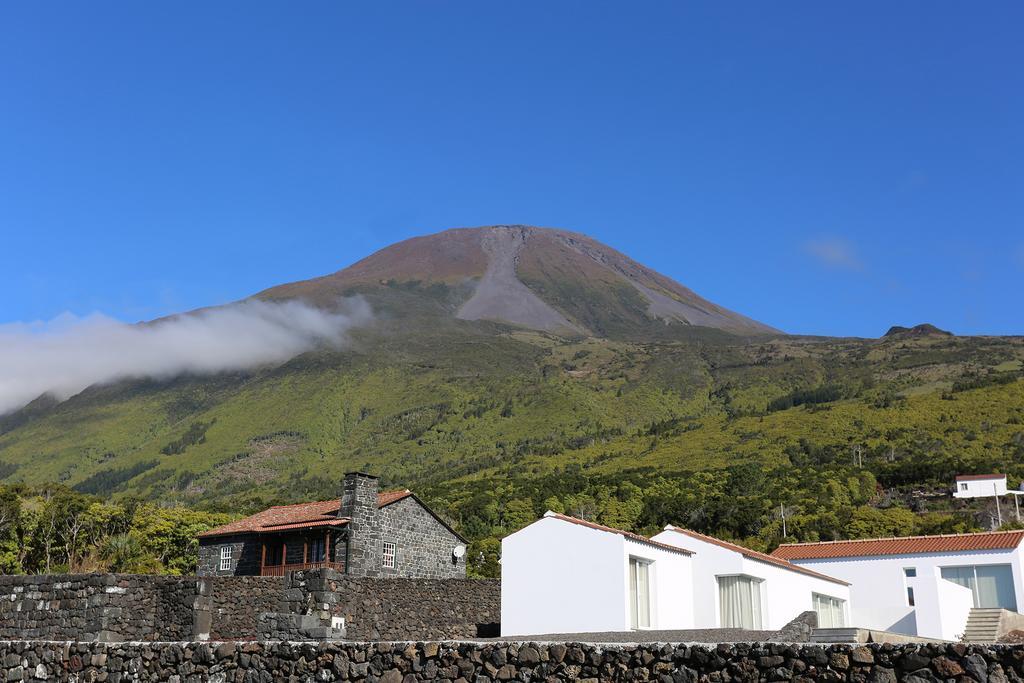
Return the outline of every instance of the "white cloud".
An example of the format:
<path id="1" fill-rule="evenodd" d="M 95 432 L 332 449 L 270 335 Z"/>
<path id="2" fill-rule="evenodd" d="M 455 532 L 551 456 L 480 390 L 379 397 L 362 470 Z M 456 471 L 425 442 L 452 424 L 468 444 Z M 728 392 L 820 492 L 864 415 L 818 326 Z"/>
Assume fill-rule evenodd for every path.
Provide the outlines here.
<path id="1" fill-rule="evenodd" d="M 859 271 L 864 270 L 864 265 L 859 256 L 855 247 L 845 239 L 833 237 L 808 241 L 803 245 L 804 251 L 825 267 L 836 270 Z"/>
<path id="2" fill-rule="evenodd" d="M 349 329 L 371 320 L 370 306 L 361 298 L 340 301 L 339 312 L 328 312 L 294 300 L 278 303 L 252 300 L 177 316 L 146 324 L 130 325 L 97 313 L 83 318 L 67 313 L 47 322 L 0 324 L 0 414 L 20 407 L 46 392 L 63 400 L 92 385 L 130 378 L 166 378 L 186 373 L 207 374 L 281 363 L 299 354 L 322 345 L 341 345 Z"/>

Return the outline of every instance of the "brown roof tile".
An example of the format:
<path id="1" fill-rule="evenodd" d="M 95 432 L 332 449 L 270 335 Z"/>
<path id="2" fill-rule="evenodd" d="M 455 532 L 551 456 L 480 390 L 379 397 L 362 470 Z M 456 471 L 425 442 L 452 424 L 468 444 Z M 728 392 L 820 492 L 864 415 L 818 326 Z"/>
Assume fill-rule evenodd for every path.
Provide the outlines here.
<path id="1" fill-rule="evenodd" d="M 843 585 L 850 585 L 848 582 L 813 571 L 791 563 L 784 559 L 763 553 L 726 541 L 690 530 L 672 526 L 666 529 L 695 539 L 737 552 L 747 558 L 776 566 L 781 568 Z"/>
<path id="2" fill-rule="evenodd" d="M 974 475 L 958 475 L 954 478 L 957 482 L 964 481 L 972 481 L 996 479 L 1001 479 L 1007 476 L 1004 474 L 978 474 Z"/>
<path id="3" fill-rule="evenodd" d="M 342 526 L 348 523 L 348 518 L 338 518 L 337 514 L 340 508 L 340 498 L 330 500 L 272 507 L 250 516 L 201 533 L 199 537 L 206 537 L 250 533 L 264 533 L 303 528 L 322 526 Z M 378 508 L 386 506 L 413 495 L 408 489 L 398 491 L 384 492 L 378 493 Z"/>
<path id="4" fill-rule="evenodd" d="M 887 538 L 788 544 L 781 545 L 771 554 L 775 557 L 788 560 L 817 559 L 869 556 L 959 552 L 967 551 L 1015 549 L 1024 537 L 1024 531 L 1011 531 Z"/>
<path id="5" fill-rule="evenodd" d="M 629 540 L 658 548 L 688 555 L 694 555 L 692 551 L 667 544 L 657 542 L 638 534 L 621 530 L 591 522 L 577 518 L 549 511 L 543 516 L 546 518 L 554 518 L 596 530 L 616 534 L 624 537 Z"/>

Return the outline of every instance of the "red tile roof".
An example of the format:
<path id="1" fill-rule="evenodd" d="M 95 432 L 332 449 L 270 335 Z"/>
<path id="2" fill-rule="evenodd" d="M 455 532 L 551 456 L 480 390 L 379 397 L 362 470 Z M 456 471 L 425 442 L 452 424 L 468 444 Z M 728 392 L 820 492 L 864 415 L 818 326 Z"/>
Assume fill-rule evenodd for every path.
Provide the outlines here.
<path id="1" fill-rule="evenodd" d="M 629 540 L 665 550 L 688 555 L 693 555 L 693 552 L 685 549 L 655 541 L 638 534 L 621 530 L 573 517 L 549 511 L 543 516 L 546 518 L 554 518 L 596 530 L 616 534 L 624 537 Z"/>
<path id="2" fill-rule="evenodd" d="M 1024 530 L 1011 531 L 972 533 L 856 540 L 785 544 L 781 545 L 771 554 L 775 557 L 789 560 L 820 559 L 867 556 L 941 553 L 987 550 L 1004 550 L 1017 548 L 1024 538 Z"/>
<path id="3" fill-rule="evenodd" d="M 219 536 L 244 533 L 266 533 L 294 529 L 324 526 L 343 526 L 349 522 L 348 518 L 339 518 L 340 499 L 336 498 L 331 500 L 272 507 L 253 515 L 201 533 L 200 537 Z M 382 492 L 378 494 L 378 508 L 386 506 L 413 495 L 409 490 Z"/>
<path id="4" fill-rule="evenodd" d="M 957 475 L 955 479 L 957 482 L 964 481 L 971 481 L 995 479 L 1001 479 L 1007 476 L 1004 474 L 980 474 L 976 475 Z"/>
<path id="5" fill-rule="evenodd" d="M 665 529 L 671 531 L 739 553 L 747 558 L 806 575 L 843 585 L 850 585 L 848 582 L 813 571 L 791 563 L 786 560 L 763 553 L 723 540 L 686 529 L 671 526 Z"/>

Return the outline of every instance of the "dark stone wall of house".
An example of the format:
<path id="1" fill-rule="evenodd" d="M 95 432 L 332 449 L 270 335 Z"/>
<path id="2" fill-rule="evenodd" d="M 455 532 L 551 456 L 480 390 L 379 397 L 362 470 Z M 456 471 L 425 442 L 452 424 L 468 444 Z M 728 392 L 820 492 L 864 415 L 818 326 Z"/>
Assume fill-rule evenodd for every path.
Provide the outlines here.
<path id="1" fill-rule="evenodd" d="M 255 575 L 259 574 L 261 546 L 256 537 L 240 535 L 236 536 L 215 537 L 206 539 L 201 538 L 199 543 L 197 572 L 198 576 L 236 576 Z M 231 548 L 232 558 L 232 567 L 228 570 L 220 570 L 221 548 L 226 547 Z"/>
<path id="2" fill-rule="evenodd" d="M 422 578 L 464 578 L 466 573 L 465 556 L 455 561 L 452 552 L 455 546 L 463 542 L 458 537 L 447 529 L 428 511 L 413 498 L 409 497 L 378 510 L 370 543 L 377 559 L 376 566 L 367 571 L 366 576 Z M 382 567 L 383 542 L 395 543 L 396 549 L 396 560 L 394 569 Z"/>
<path id="3" fill-rule="evenodd" d="M 794 646 L 779 644 L 726 644 L 715 646 L 659 645 L 613 646 L 578 643 L 408 643 L 67 643 L 32 641 L 0 641 L 0 676 L 4 680 L 108 681 L 144 680 L 164 683 L 304 681 L 374 683 L 534 681 L 657 681 L 661 683 L 805 681 L 896 683 L 928 683 L 942 681 L 1000 683 L 1020 681 L 1024 675 L 1024 647 L 945 645 Z"/>
<path id="4" fill-rule="evenodd" d="M 103 574 L 73 575 L 0 576 L 0 638 L 30 637 L 51 639 L 118 640 L 162 640 L 185 639 L 192 637 L 195 578 L 190 577 Z"/>

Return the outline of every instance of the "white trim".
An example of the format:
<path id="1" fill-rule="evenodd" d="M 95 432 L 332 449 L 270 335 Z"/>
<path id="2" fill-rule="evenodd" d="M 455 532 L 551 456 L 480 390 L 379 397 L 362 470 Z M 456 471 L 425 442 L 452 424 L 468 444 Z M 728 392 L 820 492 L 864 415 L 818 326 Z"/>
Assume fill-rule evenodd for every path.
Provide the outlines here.
<path id="1" fill-rule="evenodd" d="M 395 543 L 387 541 L 384 541 L 382 545 L 382 567 L 392 569 L 396 568 L 397 548 Z"/>
<path id="2" fill-rule="evenodd" d="M 229 545 L 223 545 L 220 549 L 220 556 L 219 571 L 230 571 L 232 568 L 233 557 L 232 556 L 232 547 Z"/>

